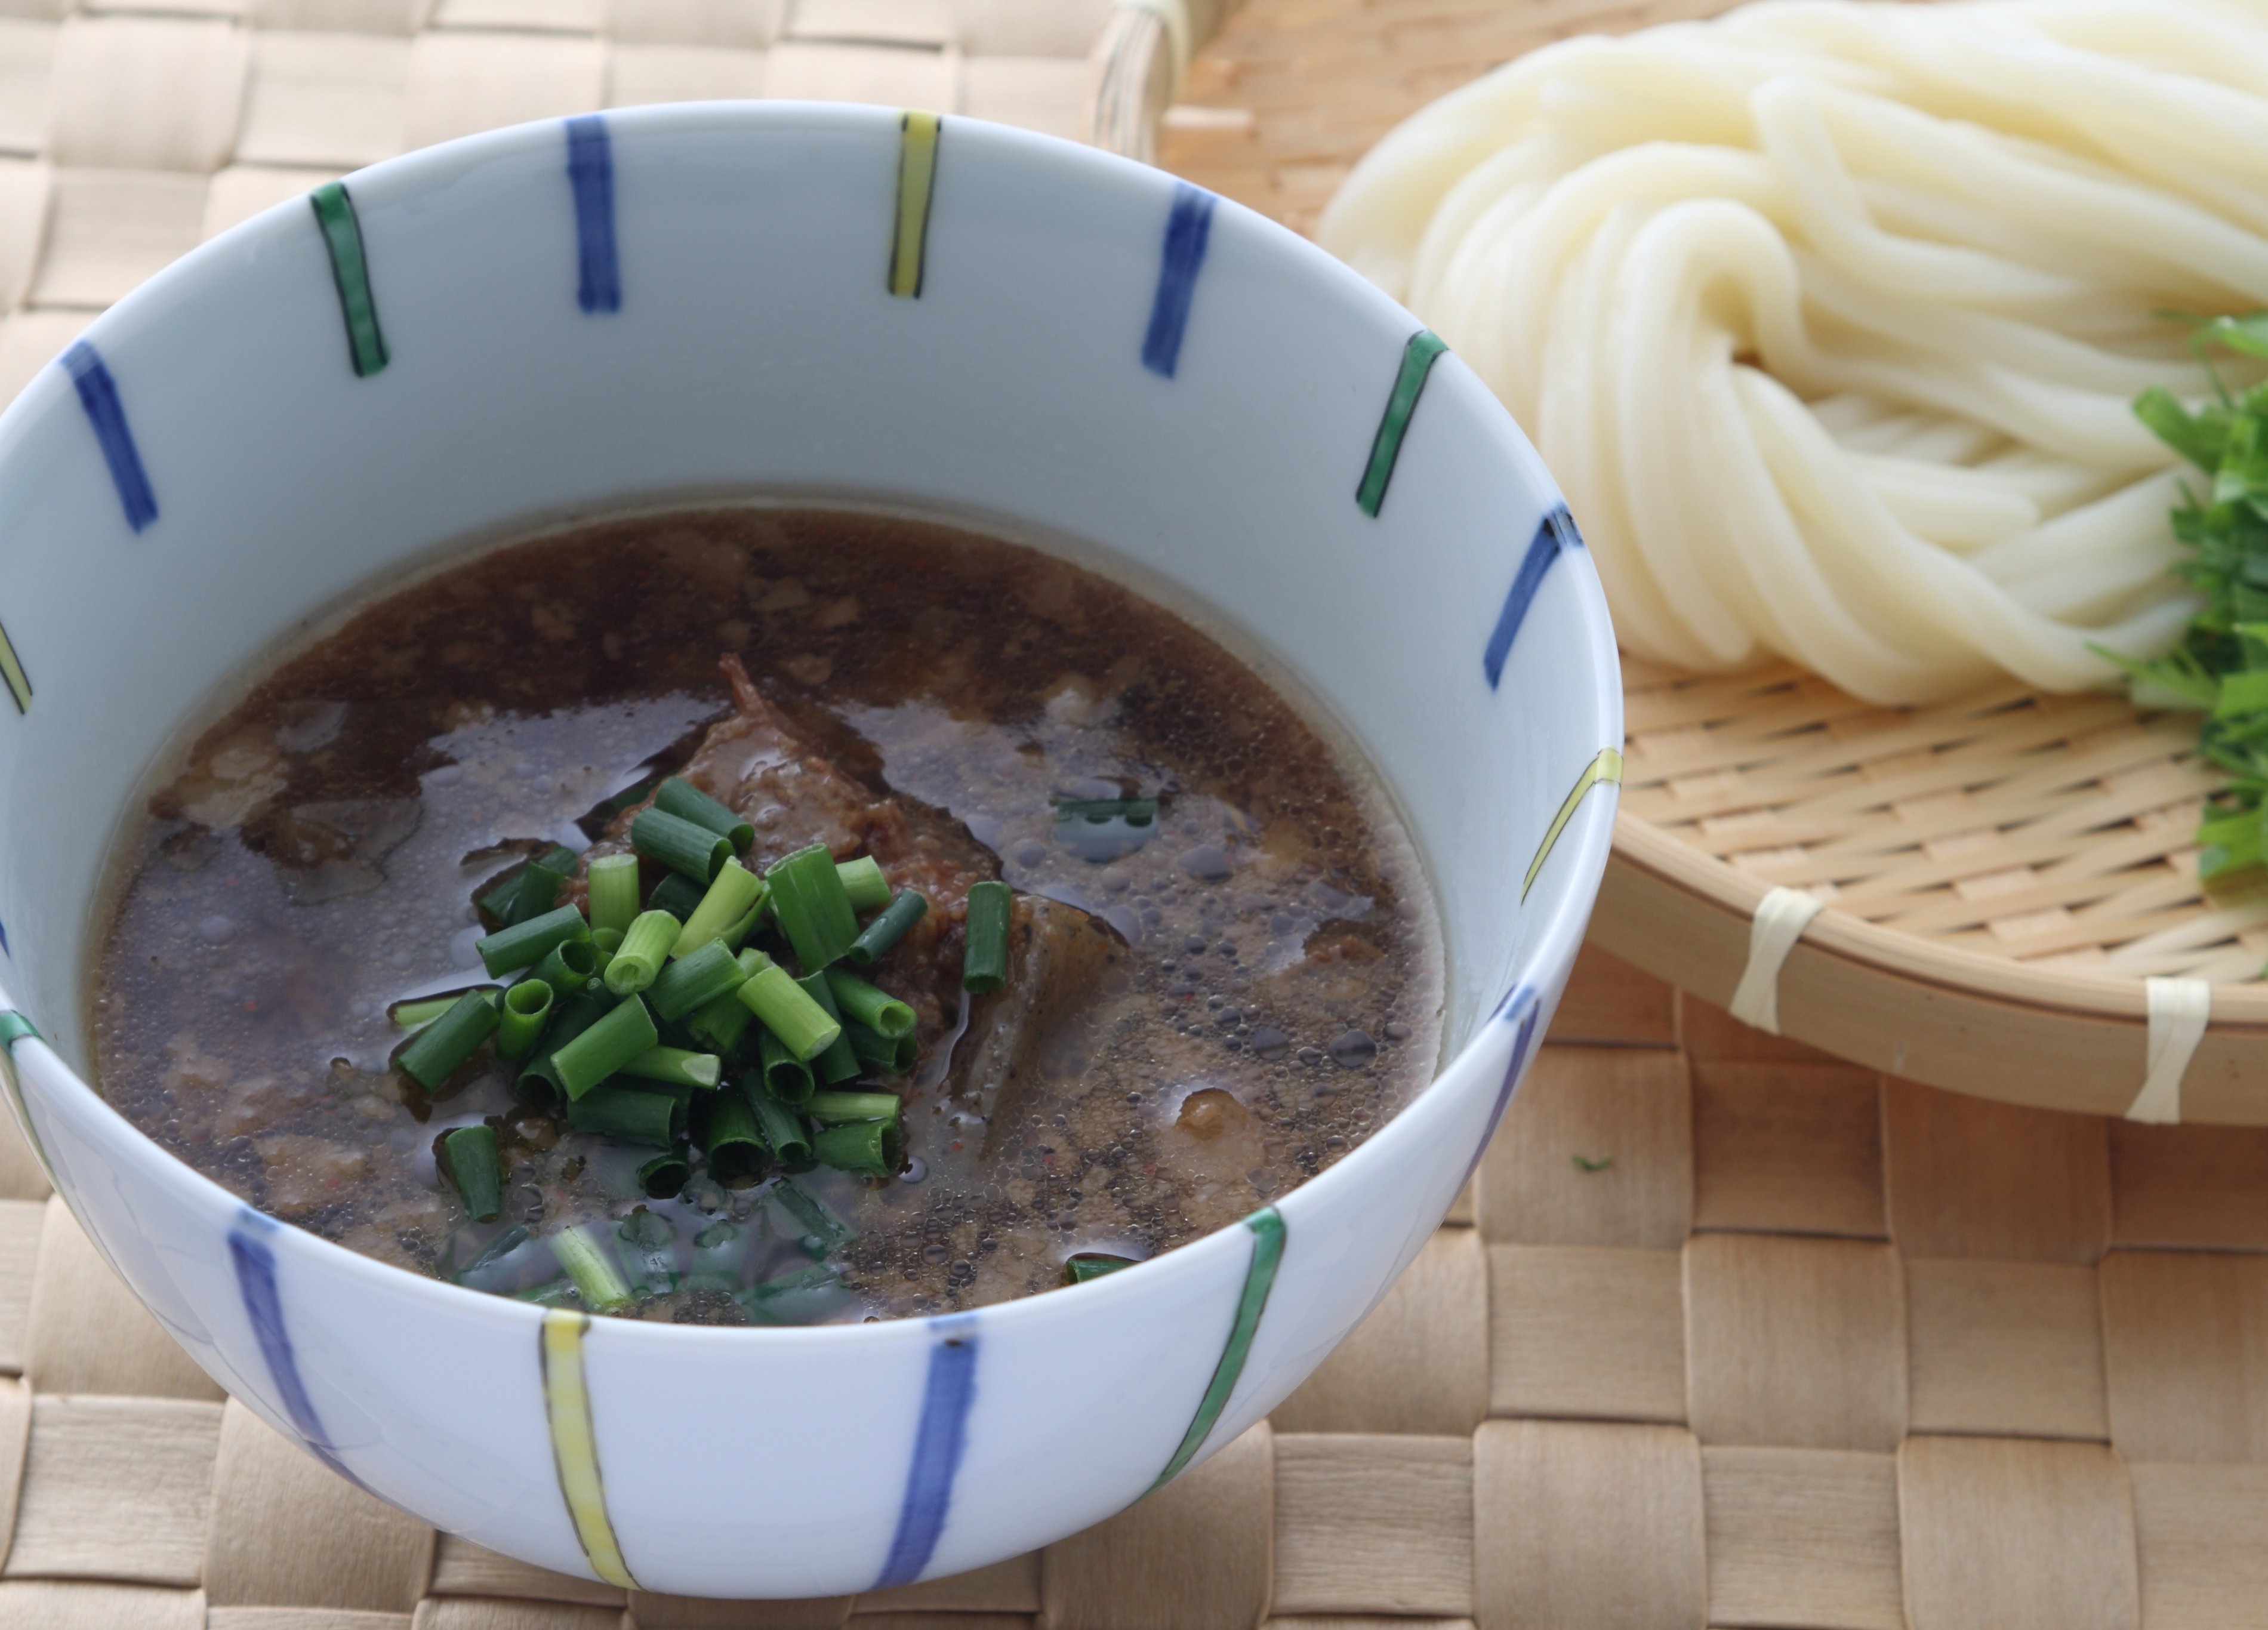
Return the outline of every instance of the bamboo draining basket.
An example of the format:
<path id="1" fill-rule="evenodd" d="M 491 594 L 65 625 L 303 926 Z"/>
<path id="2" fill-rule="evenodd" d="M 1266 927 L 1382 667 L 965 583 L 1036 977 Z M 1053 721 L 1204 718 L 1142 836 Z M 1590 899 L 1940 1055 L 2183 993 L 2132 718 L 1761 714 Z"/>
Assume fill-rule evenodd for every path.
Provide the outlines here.
<path id="1" fill-rule="evenodd" d="M 2142 714 L 2115 696 L 2042 697 L 2007 688 L 1927 710 L 1876 709 L 1792 667 L 1696 677 L 1625 661 L 1629 742 L 1616 851 L 1592 924 L 1593 940 L 1661 978 L 1825 1051 L 1909 1079 L 2043 1108 L 2268 1125 L 2268 897 L 2208 898 L 2198 883 L 2192 832 L 2213 775 L 2196 759 L 2193 719 Z M 1266 30 L 1247 28 L 1202 63 L 1189 100 L 1232 106 L 1176 109 L 1167 117 L 1161 161 L 1297 227 L 1307 228 L 1354 160 L 1399 119 L 1489 66 L 1570 33 L 1622 30 L 1724 11 L 1727 0 L 1373 0 L 1359 6 L 1270 4 Z M 1778 889 L 1824 902 L 1761 990 L 1775 990 L 1777 1011 L 1738 1002 L 1762 907 Z M 2180 1004 L 2209 997 L 2210 1023 L 2184 1060 Z M 2137 1106 L 2156 1061 L 2159 1091 Z"/>

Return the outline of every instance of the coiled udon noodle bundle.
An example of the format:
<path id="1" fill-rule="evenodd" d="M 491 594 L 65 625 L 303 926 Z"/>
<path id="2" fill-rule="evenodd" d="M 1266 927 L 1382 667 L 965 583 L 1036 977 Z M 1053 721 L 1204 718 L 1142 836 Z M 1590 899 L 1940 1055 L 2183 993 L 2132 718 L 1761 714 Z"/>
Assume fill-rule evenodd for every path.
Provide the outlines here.
<path id="1" fill-rule="evenodd" d="M 2183 475 L 2130 406 L 2153 383 L 2196 398 L 2213 387 L 2168 310 L 2210 315 L 2268 307 L 2268 0 L 2012 0 L 1934 6 L 1792 0 L 1615 40 L 1578 38 L 1532 54 L 1428 107 L 1389 135 L 1357 168 L 1324 216 L 1321 240 L 1418 312 L 1489 382 L 1536 440 L 1594 549 L 1625 646 L 1681 667 L 1728 669 L 1780 654 L 1878 704 L 1938 700 L 2004 671 L 2050 690 L 2096 686 L 2119 672 L 2090 645 L 2142 658 L 2172 643 L 2197 603 L 2166 571 L 2179 553 L 2167 523 Z"/>

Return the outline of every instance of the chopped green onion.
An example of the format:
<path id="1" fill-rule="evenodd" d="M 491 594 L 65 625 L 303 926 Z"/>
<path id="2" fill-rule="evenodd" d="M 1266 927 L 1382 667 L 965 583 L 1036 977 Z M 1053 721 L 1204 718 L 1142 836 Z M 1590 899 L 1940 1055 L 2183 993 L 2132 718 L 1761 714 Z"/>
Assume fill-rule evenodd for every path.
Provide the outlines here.
<path id="1" fill-rule="evenodd" d="M 919 1058 L 919 1043 L 912 1034 L 894 1038 L 887 1037 L 854 1022 L 845 1024 L 845 1040 L 859 1066 L 865 1071 L 887 1074 L 904 1074 L 911 1071 Z"/>
<path id="2" fill-rule="evenodd" d="M 891 894 L 889 884 L 878 862 L 869 855 L 836 864 L 836 871 L 855 912 L 880 911 L 889 904 Z"/>
<path id="3" fill-rule="evenodd" d="M 507 1293 L 512 1299 L 543 1306 L 564 1306 L 578 1298 L 579 1293 L 572 1280 L 562 1277 L 541 1287 Z"/>
<path id="4" fill-rule="evenodd" d="M 815 1088 L 811 1066 L 794 1058 L 769 1029 L 759 1033 L 759 1057 L 762 1080 L 767 1089 L 784 1104 L 806 1103 Z"/>
<path id="5" fill-rule="evenodd" d="M 818 1258 L 825 1258 L 857 1236 L 855 1229 L 832 1211 L 825 1203 L 792 1181 L 777 1184 L 769 1199 L 787 1218 L 780 1231 L 784 1235 L 796 1238 L 807 1254 Z"/>
<path id="6" fill-rule="evenodd" d="M 597 953 L 593 940 L 569 940 L 554 947 L 535 967 L 531 977 L 547 984 L 556 995 L 563 999 L 580 992 L 588 986 L 597 969 Z"/>
<path id="7" fill-rule="evenodd" d="M 553 1062 L 558 1051 L 585 1032 L 610 1011 L 611 1003 L 602 995 L 587 992 L 568 999 L 563 1006 L 556 1005 L 541 1048 L 520 1071 L 514 1083 L 514 1092 L 522 1101 L 539 1107 L 549 1107 L 564 1094 Z"/>
<path id="8" fill-rule="evenodd" d="M 721 1060 L 717 1055 L 657 1045 L 633 1058 L 621 1068 L 622 1074 L 696 1089 L 714 1089 L 721 1081 Z"/>
<path id="9" fill-rule="evenodd" d="M 636 1207 L 615 1231 L 638 1276 L 637 1290 L 650 1295 L 666 1294 L 675 1288 L 678 1281 L 673 1248 L 676 1234 L 668 1223 L 643 1206 Z"/>
<path id="10" fill-rule="evenodd" d="M 856 1078 L 860 1067 L 845 1036 L 840 1036 L 811 1061 L 810 1068 L 819 1081 L 830 1084 Z M 829 1018 L 840 1022 L 842 1014 L 824 970 L 799 978 L 796 983 L 825 1010 Z"/>
<path id="11" fill-rule="evenodd" d="M 648 900 L 648 910 L 664 911 L 681 922 L 690 917 L 705 896 L 705 886 L 672 871 L 655 886 Z"/>
<path id="12" fill-rule="evenodd" d="M 893 1041 L 913 1033 L 917 1017 L 910 1006 L 869 983 L 838 969 L 828 969 L 825 974 L 840 1014 Z"/>
<path id="13" fill-rule="evenodd" d="M 851 1292 L 843 1285 L 836 1270 L 821 1265 L 769 1280 L 736 1294 L 733 1299 L 752 1319 L 767 1324 L 812 1324 L 843 1309 L 851 1300 Z"/>
<path id="14" fill-rule="evenodd" d="M 731 1291 L 741 1278 L 755 1235 L 728 1220 L 720 1220 L 698 1232 L 693 1240 L 692 1264 L 684 1281 L 689 1287 Z"/>
<path id="15" fill-rule="evenodd" d="M 671 1094 L 608 1086 L 592 1088 L 568 1104 L 566 1119 L 574 1130 L 610 1136 L 664 1149 L 673 1147 L 680 1104 Z"/>
<path id="16" fill-rule="evenodd" d="M 648 988 L 656 979 L 667 952 L 680 928 L 677 921 L 666 911 L 647 911 L 637 918 L 608 965 L 604 979 L 608 990 L 617 995 L 627 996 Z"/>
<path id="17" fill-rule="evenodd" d="M 578 819 L 578 823 L 586 830 L 607 826 L 625 811 L 647 800 L 656 785 L 655 778 L 648 777 L 635 782 L 612 795 Z"/>
<path id="18" fill-rule="evenodd" d="M 594 932 L 608 929 L 626 933 L 639 911 L 640 879 L 639 860 L 635 853 L 616 853 L 593 859 L 587 868 L 589 917 Z"/>
<path id="19" fill-rule="evenodd" d="M 895 1173 L 902 1162 L 902 1136 L 895 1117 L 889 1120 L 870 1120 L 828 1126 L 817 1132 L 813 1139 L 813 1154 L 821 1164 L 856 1174 L 882 1177 Z"/>
<path id="20" fill-rule="evenodd" d="M 770 1151 L 761 1137 L 753 1108 L 741 1094 L 724 1094 L 709 1104 L 708 1123 L 703 1145 L 710 1174 L 722 1184 L 759 1176 L 770 1160 Z"/>
<path id="21" fill-rule="evenodd" d="M 925 896 L 911 889 L 898 893 L 880 914 L 869 921 L 846 953 L 846 960 L 858 966 L 869 966 L 895 946 L 900 939 L 926 914 L 929 903 Z"/>
<path id="22" fill-rule="evenodd" d="M 674 1150 L 656 1156 L 641 1166 L 637 1173 L 637 1180 L 642 1192 L 651 1199 L 672 1199 L 681 1193 L 690 1176 L 690 1165 L 682 1154 Z"/>
<path id="23" fill-rule="evenodd" d="M 640 855 L 666 867 L 704 888 L 712 881 L 734 852 L 729 839 L 706 828 L 651 806 L 633 819 L 630 835 L 633 849 Z"/>
<path id="24" fill-rule="evenodd" d="M 1136 1265 L 1135 1259 L 1099 1253 L 1090 1252 L 1073 1256 L 1065 1262 L 1067 1283 L 1080 1284 Z"/>
<path id="25" fill-rule="evenodd" d="M 720 939 L 760 904 L 766 889 L 762 881 L 735 860 L 727 860 L 691 915 L 688 917 L 670 953 L 672 957 L 684 957 L 709 942 Z"/>
<path id="26" fill-rule="evenodd" d="M 988 881 L 971 885 L 967 898 L 962 987 L 976 994 L 997 990 L 1005 981 L 1008 956 L 1008 936 L 1012 903 L 1011 890 L 1005 883 Z"/>
<path id="27" fill-rule="evenodd" d="M 667 964 L 653 980 L 647 996 L 656 1014 L 666 1022 L 674 1022 L 715 999 L 733 993 L 744 981 L 734 955 L 720 939 L 711 939 L 690 954 Z"/>
<path id="28" fill-rule="evenodd" d="M 389 1017 L 397 1027 L 405 1030 L 413 1030 L 428 1024 L 443 1014 L 466 993 L 484 993 L 493 998 L 497 987 L 493 986 L 478 986 L 469 992 L 459 992 L 431 998 L 396 1003 L 389 1010 Z"/>
<path id="29" fill-rule="evenodd" d="M 473 1221 L 482 1222 L 493 1221 L 500 1214 L 502 1205 L 501 1175 L 495 1130 L 485 1124 L 458 1128 L 446 1134 L 442 1143 L 446 1166 Z"/>
<path id="30" fill-rule="evenodd" d="M 725 837 L 735 852 L 745 852 L 753 843 L 755 827 L 725 805 L 682 778 L 674 777 L 664 780 L 655 791 L 652 807 Z"/>
<path id="31" fill-rule="evenodd" d="M 541 977 L 530 977 L 515 984 L 504 992 L 497 1037 L 497 1052 L 501 1058 L 516 1061 L 532 1051 L 539 1039 L 549 1016 L 554 999 L 553 987 Z"/>
<path id="32" fill-rule="evenodd" d="M 817 972 L 840 958 L 858 936 L 858 926 L 840 874 L 825 845 L 813 845 L 781 859 L 765 870 L 772 912 L 806 973 Z"/>
<path id="33" fill-rule="evenodd" d="M 566 940 L 588 939 L 589 929 L 578 909 L 571 903 L 475 941 L 475 948 L 491 977 L 539 963 L 556 946 Z"/>
<path id="34" fill-rule="evenodd" d="M 499 1026 L 499 1014 L 485 992 L 468 992 L 457 998 L 448 1009 L 413 1036 L 396 1056 L 395 1066 L 429 1092 L 438 1090 Z"/>
<path id="35" fill-rule="evenodd" d="M 630 1060 L 658 1044 L 659 1036 L 647 1008 L 639 998 L 631 994 L 553 1054 L 551 1065 L 556 1079 L 571 1099 L 578 1099 L 615 1073 Z"/>
<path id="36" fill-rule="evenodd" d="M 858 1092 L 831 1091 L 816 1094 L 803 1106 L 805 1112 L 821 1125 L 896 1117 L 902 1106 L 902 1100 L 896 1095 L 885 1092 Z"/>
<path id="37" fill-rule="evenodd" d="M 810 1060 L 841 1036 L 841 1026 L 783 969 L 773 963 L 742 984 L 737 997 L 799 1059 Z"/>
<path id="38" fill-rule="evenodd" d="M 747 1092 L 747 1097 L 755 1118 L 758 1134 L 780 1166 L 796 1169 L 810 1162 L 812 1154 L 811 1139 L 806 1125 L 795 1110 L 761 1088 Z"/>
<path id="39" fill-rule="evenodd" d="M 706 1044 L 717 1053 L 729 1057 L 738 1049 L 755 1015 L 738 999 L 738 987 L 711 1000 L 684 1020 L 684 1028 L 696 1040 Z M 754 949 L 740 952 L 735 961 L 743 983 L 770 964 L 770 959 Z"/>
<path id="40" fill-rule="evenodd" d="M 549 1243 L 556 1258 L 574 1284 L 586 1307 L 595 1312 L 610 1312 L 628 1305 L 633 1298 L 611 1250 L 593 1233 L 604 1225 L 589 1225 L 565 1229 L 551 1236 Z"/>
<path id="41" fill-rule="evenodd" d="M 760 892 L 756 903 L 721 936 L 731 948 L 739 951 L 760 922 L 764 913 L 768 896 Z"/>
<path id="42" fill-rule="evenodd" d="M 578 858 L 574 851 L 556 845 L 503 884 L 482 896 L 479 904 L 504 926 L 510 927 L 553 909 Z"/>
<path id="43" fill-rule="evenodd" d="M 480 1290 L 498 1291 L 528 1265 L 527 1258 L 517 1262 L 511 1259 L 531 1243 L 527 1228 L 515 1224 L 500 1232 L 468 1262 L 452 1276 L 453 1282 Z"/>
<path id="44" fill-rule="evenodd" d="M 591 940 L 594 986 L 601 989 L 604 973 L 620 948 L 623 937 L 622 931 L 608 928 L 593 931 Z"/>

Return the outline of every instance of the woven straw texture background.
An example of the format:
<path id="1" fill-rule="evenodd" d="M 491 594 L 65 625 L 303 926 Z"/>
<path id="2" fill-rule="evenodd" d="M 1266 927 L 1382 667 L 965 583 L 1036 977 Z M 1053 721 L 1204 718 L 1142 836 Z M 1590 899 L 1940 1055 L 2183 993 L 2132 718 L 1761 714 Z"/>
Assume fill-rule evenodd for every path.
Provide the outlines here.
<path id="1" fill-rule="evenodd" d="M 1469 1624 L 1482 1630 L 2243 1630 L 2268 1620 L 2268 1132 L 2146 1127 L 2004 1106 L 1881 1079 L 1753 1031 L 1593 953 L 1461 1213 L 1346 1346 L 1265 1426 L 1120 1518 L 1042 1553 L 972 1575 L 850 1601 L 733 1604 L 633 1596 L 526 1568 L 419 1526 L 339 1481 L 218 1394 L 110 1276 L 8 1131 L 0 1157 L 0 1630 L 696 1630 L 851 1625 L 854 1630 L 1382 1630 Z M 762 1475 L 761 1444 L 688 1461 L 688 1476 Z"/>
<path id="2" fill-rule="evenodd" d="M 1986 1103 L 1881 1078 L 1759 1033 L 1594 952 L 1466 1202 L 1368 1324 L 1277 1417 L 1133 1512 L 1034 1557 L 960 1579 L 850 1601 L 728 1604 L 636 1597 L 526 1568 L 427 1530 L 339 1483 L 218 1394 L 117 1285 L 3 1124 L 0 1129 L 0 1630 L 688 1630 L 855 1625 L 858 1630 L 2233 1630 L 2268 1626 L 2268 1132 L 2146 1127 Z M 0 395 L 2 399 L 115 296 L 207 232 L 354 164 L 484 124 L 675 94 L 835 94 L 1004 116 L 1068 135 L 1092 129 L 1104 48 L 1157 54 L 1156 25 L 1079 0 L 263 0 L 106 11 L 0 0 Z M 1197 61 L 1158 149 L 1167 166 L 1300 225 L 1358 152 L 1408 108 L 1545 36 L 1718 9 L 1549 0 L 1254 0 Z M 688 1475 L 761 1475 L 755 1443 Z"/>
<path id="3" fill-rule="evenodd" d="M 344 172 L 418 146 L 505 124 L 633 103 L 757 96 L 864 101 L 987 117 L 1079 140 L 1090 129 L 1111 0 L 0 0 L 0 402 L 6 402 L 98 312 L 204 238 Z"/>

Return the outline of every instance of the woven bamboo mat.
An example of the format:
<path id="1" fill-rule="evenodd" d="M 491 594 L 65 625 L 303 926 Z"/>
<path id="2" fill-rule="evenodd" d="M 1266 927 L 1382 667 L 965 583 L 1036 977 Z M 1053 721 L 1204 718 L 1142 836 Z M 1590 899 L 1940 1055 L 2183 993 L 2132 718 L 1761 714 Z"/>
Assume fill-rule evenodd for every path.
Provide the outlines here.
<path id="1" fill-rule="evenodd" d="M 116 1282 L 0 1125 L 0 1630 L 608 1630 L 856 1625 L 857 1630 L 2232 1630 L 2268 1626 L 2268 1132 L 2145 1127 L 1996 1105 L 1881 1078 L 1759 1033 L 1594 952 L 1467 1200 L 1366 1325 L 1274 1419 L 1170 1488 L 1098 1530 L 983 1574 L 850 1601 L 730 1604 L 636 1597 L 529 1569 L 423 1528 L 331 1478 L 213 1390 Z M 1101 6 L 1040 0 L 1066 22 L 1053 45 L 984 29 L 1032 5 L 578 0 L 373 0 L 143 1 L 134 12 L 0 0 L 0 400 L 115 295 L 206 232 L 353 164 L 479 124 L 673 93 L 858 93 L 792 77 L 836 48 L 895 53 L 878 71 L 931 77 L 885 99 L 993 114 L 985 57 L 1026 62 L 1026 123 L 1094 129 Z M 1167 166 L 1301 225 L 1361 150 L 1404 111 L 1543 37 L 1717 9 L 1551 0 L 1255 0 L 1197 61 L 1159 147 Z M 1157 45 L 1122 11 L 1109 30 Z"/>
<path id="2" fill-rule="evenodd" d="M 1113 0 L 0 0 L 0 404 L 100 310 L 204 238 L 350 169 L 428 144 L 510 123 L 634 103 L 756 96 L 864 101 L 983 116 L 1079 140 L 1094 134 L 1111 96 L 1112 60 L 1145 42 L 1114 15 Z"/>
<path id="3" fill-rule="evenodd" d="M 109 1274 L 5 1128 L 0 1174 L 0 1630 L 712 1630 L 849 1626 L 861 1630 L 1382 1630 L 1469 1624 L 1484 1630 L 2242 1630 L 2268 1618 L 2268 1133 L 2140 1126 L 1993 1104 L 1879 1078 L 1751 1030 L 1594 952 L 1462 1209 L 1367 1324 L 1273 1419 L 1161 1494 L 1091 1532 L 982 1574 L 850 1600 L 737 1605 L 637 1596 L 530 1569 L 419 1526 L 335 1479 L 215 1390 Z"/>

